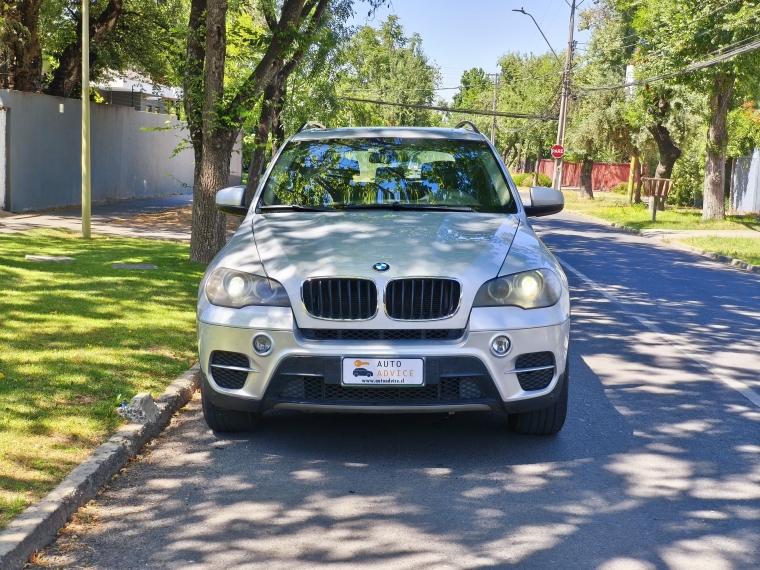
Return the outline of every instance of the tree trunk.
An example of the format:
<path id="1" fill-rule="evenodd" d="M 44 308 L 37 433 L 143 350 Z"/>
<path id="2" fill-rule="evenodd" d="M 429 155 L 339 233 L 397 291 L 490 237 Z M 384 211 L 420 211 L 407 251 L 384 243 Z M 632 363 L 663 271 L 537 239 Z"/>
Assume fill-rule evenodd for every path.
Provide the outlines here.
<path id="1" fill-rule="evenodd" d="M 47 94 L 63 97 L 68 97 L 79 82 L 82 55 L 81 24 L 77 19 L 76 26 L 76 39 L 64 49 L 59 61 L 59 65 L 47 90 Z M 97 58 L 97 53 L 92 50 L 92 46 L 102 44 L 105 38 L 114 28 L 123 12 L 123 0 L 109 0 L 105 9 L 95 20 L 90 22 L 90 72 L 94 68 Z"/>
<path id="2" fill-rule="evenodd" d="M 272 156 L 276 155 L 285 140 L 285 133 L 284 124 L 282 121 L 282 114 L 285 104 L 287 84 L 287 77 L 281 77 L 278 82 L 274 100 L 274 104 L 272 116 Z"/>
<path id="3" fill-rule="evenodd" d="M 638 170 L 639 166 L 639 158 L 638 154 L 633 154 L 631 159 L 631 163 L 629 177 L 627 194 L 629 205 L 633 202 L 634 189 L 636 184 L 636 174 Z"/>
<path id="4" fill-rule="evenodd" d="M 709 103 L 711 115 L 707 136 L 705 173 L 704 186 L 703 220 L 725 220 L 725 189 L 724 184 L 727 137 L 726 120 L 735 80 L 735 75 L 722 72 L 716 77 Z"/>
<path id="5" fill-rule="evenodd" d="M 584 199 L 593 199 L 592 178 L 592 173 L 594 161 L 587 156 L 585 156 L 581 166 L 579 185 L 580 183 L 579 198 Z"/>
<path id="6" fill-rule="evenodd" d="M 194 182 L 194 196 L 190 256 L 191 260 L 209 264 L 226 243 L 226 216 L 217 210 L 215 204 L 216 193 L 228 185 L 229 179 L 231 154 L 238 130 L 231 131 L 218 121 L 217 106 L 223 97 L 224 83 L 224 68 L 226 56 L 226 17 L 228 5 L 226 0 L 208 0 L 206 14 L 205 63 L 203 80 L 204 96 L 202 111 L 202 153 L 200 166 L 197 170 L 198 177 Z"/>
<path id="7" fill-rule="evenodd" d="M 523 146 L 522 141 L 517 147 L 516 155 L 515 160 L 515 168 L 517 173 L 521 173 L 521 156 L 523 148 Z"/>
<path id="8" fill-rule="evenodd" d="M 273 120 L 274 98 L 276 97 L 277 89 L 275 82 L 271 82 L 265 89 L 261 107 L 261 113 L 254 137 L 254 147 L 248 171 L 248 179 L 246 184 L 245 199 L 246 205 L 250 205 L 259 183 L 264 163 L 267 143 Z"/>
<path id="9" fill-rule="evenodd" d="M 512 144 L 506 147 L 505 148 L 502 154 L 502 158 L 505 165 L 509 166 L 510 162 L 510 157 L 515 146 L 515 143 L 512 143 Z"/>
<path id="10" fill-rule="evenodd" d="M 638 168 L 638 179 L 636 182 L 634 196 L 634 203 L 641 203 L 641 191 L 643 180 L 642 181 L 643 175 L 643 163 L 639 161 Z"/>
<path id="11" fill-rule="evenodd" d="M 184 93 L 183 104 L 186 113 L 191 142 L 195 152 L 195 163 L 196 171 L 200 168 L 202 153 L 202 123 L 203 87 L 203 72 L 205 57 L 204 37 L 202 30 L 205 24 L 206 0 L 192 0 L 190 9 L 188 39 L 183 80 Z M 195 172 L 194 179 L 198 179 L 199 173 Z"/>
<path id="12" fill-rule="evenodd" d="M 534 166 L 534 177 L 533 186 L 539 186 L 539 172 L 541 160 L 542 152 L 542 143 L 539 141 L 537 151 L 537 157 L 536 162 Z"/>
<path id="13" fill-rule="evenodd" d="M 37 92 L 41 90 L 42 56 L 39 38 L 39 19 L 41 0 L 25 0 L 19 3 L 19 22 L 25 29 L 25 34 L 9 46 L 10 67 L 8 71 L 10 76 L 10 88 L 18 91 Z"/>
<path id="14" fill-rule="evenodd" d="M 673 141 L 667 128 L 663 125 L 659 123 L 654 126 L 648 128 L 654 139 L 657 145 L 659 153 L 659 162 L 655 174 L 655 178 L 670 178 L 675 161 L 681 156 L 681 150 Z"/>

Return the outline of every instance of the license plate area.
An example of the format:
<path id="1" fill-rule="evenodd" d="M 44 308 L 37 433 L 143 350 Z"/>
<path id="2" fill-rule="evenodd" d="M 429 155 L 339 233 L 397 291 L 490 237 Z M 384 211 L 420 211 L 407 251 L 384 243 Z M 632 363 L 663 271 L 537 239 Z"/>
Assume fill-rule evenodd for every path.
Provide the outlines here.
<path id="1" fill-rule="evenodd" d="M 424 362 L 423 358 L 394 358 L 344 357 L 342 363 L 342 384 L 346 386 L 363 386 L 370 387 L 375 386 L 379 387 L 388 386 L 415 386 L 420 387 L 425 385 Z"/>

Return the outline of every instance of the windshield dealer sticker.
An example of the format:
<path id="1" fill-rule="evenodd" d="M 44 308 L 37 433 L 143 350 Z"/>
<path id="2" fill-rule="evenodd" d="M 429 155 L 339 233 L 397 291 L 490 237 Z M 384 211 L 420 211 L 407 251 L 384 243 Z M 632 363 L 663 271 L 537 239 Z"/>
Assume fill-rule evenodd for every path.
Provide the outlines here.
<path id="1" fill-rule="evenodd" d="M 366 357 L 360 358 L 351 357 L 343 359 L 342 372 L 343 385 L 384 386 L 424 386 L 423 359 L 398 359 L 370 358 Z"/>

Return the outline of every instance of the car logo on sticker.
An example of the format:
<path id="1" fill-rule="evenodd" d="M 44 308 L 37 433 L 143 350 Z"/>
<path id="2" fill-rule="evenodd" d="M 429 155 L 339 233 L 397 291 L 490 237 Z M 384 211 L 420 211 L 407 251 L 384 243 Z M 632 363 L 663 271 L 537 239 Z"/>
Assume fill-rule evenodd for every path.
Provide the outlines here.
<path id="1" fill-rule="evenodd" d="M 374 270 L 382 272 L 387 271 L 390 267 L 390 265 L 386 263 L 382 262 L 379 262 L 375 264 L 374 263 L 373 268 Z"/>

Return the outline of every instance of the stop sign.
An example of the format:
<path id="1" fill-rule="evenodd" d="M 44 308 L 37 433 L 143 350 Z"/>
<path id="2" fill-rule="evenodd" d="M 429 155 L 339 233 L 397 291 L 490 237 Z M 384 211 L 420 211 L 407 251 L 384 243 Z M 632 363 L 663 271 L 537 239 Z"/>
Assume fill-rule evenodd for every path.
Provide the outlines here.
<path id="1" fill-rule="evenodd" d="M 551 155 L 556 159 L 560 159 L 564 157 L 565 151 L 564 147 L 562 145 L 556 144 L 558 145 L 554 145 L 551 149 Z"/>

